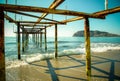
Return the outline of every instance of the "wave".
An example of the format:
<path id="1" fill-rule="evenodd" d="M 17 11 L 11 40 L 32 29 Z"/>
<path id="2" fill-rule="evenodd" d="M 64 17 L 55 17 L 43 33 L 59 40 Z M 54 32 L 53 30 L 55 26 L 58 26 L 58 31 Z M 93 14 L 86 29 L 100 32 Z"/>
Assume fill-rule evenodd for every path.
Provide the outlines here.
<path id="1" fill-rule="evenodd" d="M 23 60 L 22 62 L 17 60 L 16 61 L 17 53 L 16 56 L 13 54 L 12 53 L 12 51 L 8 53 L 12 54 L 12 55 L 9 56 L 8 54 L 9 57 L 7 57 L 9 60 L 10 61 L 5 61 L 7 62 L 6 64 L 8 68 L 17 67 L 19 67 L 21 65 L 25 65 L 32 62 L 41 61 L 41 60 L 55 58 L 54 55 L 55 55 L 54 50 L 54 48 L 49 47 L 47 52 L 41 52 L 39 48 L 37 49 L 35 46 L 34 48 L 31 44 L 31 46 L 25 54 L 22 54 L 22 58 Z M 64 45 L 63 44 L 61 48 L 58 48 L 58 56 L 72 55 L 75 54 L 80 55 L 81 53 L 84 57 L 85 53 L 85 44 L 83 43 L 79 43 L 78 46 L 71 46 L 70 44 Z M 112 50 L 120 50 L 120 43 L 91 43 L 91 53 L 94 52 L 104 52 Z M 69 46 L 69 50 L 68 48 Z M 9 59 L 11 59 L 13 60 L 11 60 Z M 60 50 L 61 49 L 63 50 Z M 15 58 L 13 59 L 12 58 Z"/>
<path id="2" fill-rule="evenodd" d="M 81 43 L 81 41 L 58 41 L 58 43 Z M 46 43 L 54 43 L 54 41 L 49 41 Z"/>

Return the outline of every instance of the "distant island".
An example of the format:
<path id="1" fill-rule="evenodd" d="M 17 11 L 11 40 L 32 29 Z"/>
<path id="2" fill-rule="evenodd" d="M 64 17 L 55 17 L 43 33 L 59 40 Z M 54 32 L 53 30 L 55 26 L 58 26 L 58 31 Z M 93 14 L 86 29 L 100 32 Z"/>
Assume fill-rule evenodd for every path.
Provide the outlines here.
<path id="1" fill-rule="evenodd" d="M 90 31 L 90 36 L 93 37 L 120 37 L 120 35 L 114 34 L 107 32 L 95 30 L 96 31 Z M 84 35 L 84 31 L 82 30 L 83 31 L 78 31 L 72 35 L 74 36 L 72 37 L 83 37 Z"/>

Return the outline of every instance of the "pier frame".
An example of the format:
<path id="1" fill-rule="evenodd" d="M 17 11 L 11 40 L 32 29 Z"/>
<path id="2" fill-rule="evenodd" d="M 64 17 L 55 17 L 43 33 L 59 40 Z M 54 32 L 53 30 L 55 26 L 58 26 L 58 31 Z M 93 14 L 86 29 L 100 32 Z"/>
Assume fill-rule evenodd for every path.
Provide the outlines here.
<path id="1" fill-rule="evenodd" d="M 47 35 L 46 37 L 47 33 L 47 30 L 45 26 L 45 35 L 44 33 L 45 41 L 45 51 L 47 51 Z"/>
<path id="2" fill-rule="evenodd" d="M 22 24 L 23 23 L 34 23 L 34 25 L 29 24 L 28 26 L 32 26 L 34 30 L 35 25 L 40 24 L 51 24 L 46 27 L 49 27 L 55 24 L 55 58 L 57 58 L 58 54 L 58 47 L 57 43 L 58 45 L 57 38 L 57 24 L 64 24 L 70 22 L 72 22 L 78 20 L 85 19 L 85 23 L 84 21 L 85 27 L 85 40 L 86 56 L 86 66 L 87 80 L 90 81 L 91 79 L 91 62 L 90 45 L 90 34 L 89 23 L 89 19 L 87 18 L 94 18 L 105 19 L 105 16 L 109 14 L 120 12 L 120 8 L 119 6 L 115 8 L 109 9 L 108 8 L 108 0 L 104 0 L 106 1 L 105 6 L 106 10 L 101 11 L 90 14 L 86 13 L 73 11 L 67 10 L 54 9 L 61 3 L 65 1 L 63 0 L 55 0 L 52 5 L 48 8 L 37 7 L 25 6 L 16 5 L 4 4 L 0 4 L 0 28 L 1 26 L 0 33 L 1 31 L 0 38 L 0 49 L 1 47 L 0 52 L 0 81 L 5 81 L 5 62 L 4 45 L 4 16 L 5 14 L 5 18 L 11 22 L 13 22 L 18 25 L 17 31 L 18 39 L 17 43 L 18 41 L 18 59 L 21 59 L 20 52 L 20 27 L 19 23 L 20 21 L 16 21 L 14 20 L 6 14 L 3 13 L 3 11 L 5 11 L 17 13 L 22 14 L 28 16 L 39 18 L 37 21 L 38 22 L 21 21 Z M 43 19 L 45 19 L 45 18 L 44 17 L 49 14 L 49 13 L 54 14 L 74 16 L 79 16 L 77 17 L 61 21 L 51 20 L 53 19 L 47 19 L 45 20 L 49 20 L 54 22 L 39 22 Z M 39 12 L 44 13 L 41 17 L 39 17 L 24 13 L 23 13 L 19 11 L 35 12 Z M 28 41 L 28 34 L 26 34 L 29 33 L 31 32 L 29 32 L 27 32 L 25 35 L 25 42 L 28 46 L 27 39 Z M 30 33 L 33 33 L 36 34 L 35 37 L 35 41 L 37 44 L 38 40 L 37 42 L 37 33 L 33 32 Z M 42 33 L 40 33 L 41 38 L 40 41 L 41 41 L 40 43 L 42 48 Z M 47 47 L 46 42 L 45 40 L 45 50 Z M 15 11 L 17 10 L 18 12 Z M 45 39 L 46 40 L 46 36 Z M 46 35 L 46 32 L 45 33 Z"/>

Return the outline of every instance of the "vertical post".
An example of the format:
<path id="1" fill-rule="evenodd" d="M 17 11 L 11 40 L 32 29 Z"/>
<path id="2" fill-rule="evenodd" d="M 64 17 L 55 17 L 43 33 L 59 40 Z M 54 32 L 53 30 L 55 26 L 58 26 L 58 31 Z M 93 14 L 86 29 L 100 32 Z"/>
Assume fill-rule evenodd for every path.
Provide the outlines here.
<path id="1" fill-rule="evenodd" d="M 25 47 L 27 47 L 27 34 L 25 34 Z"/>
<path id="2" fill-rule="evenodd" d="M 84 25 L 85 25 L 84 30 L 85 38 L 85 42 L 86 56 L 86 69 L 87 77 L 88 81 L 91 81 L 91 60 L 90 47 L 90 36 L 89 23 L 89 19 L 87 18 L 85 18 Z"/>
<path id="3" fill-rule="evenodd" d="M 109 9 L 108 8 L 108 0 L 105 0 L 105 10 Z"/>
<path id="4" fill-rule="evenodd" d="M 42 32 L 40 32 L 40 47 L 42 47 Z"/>
<path id="5" fill-rule="evenodd" d="M 45 35 L 44 33 L 45 37 L 45 51 L 47 51 L 47 39 L 46 35 L 47 31 L 46 30 L 46 26 L 45 29 Z"/>
<path id="6" fill-rule="evenodd" d="M 18 35 L 17 39 L 18 43 L 18 59 L 20 60 L 21 59 L 20 52 L 20 23 L 18 21 L 17 26 L 17 31 Z"/>
<path id="7" fill-rule="evenodd" d="M 39 45 L 39 32 L 38 34 L 38 47 Z"/>
<path id="8" fill-rule="evenodd" d="M 29 39 L 29 34 L 27 34 L 27 41 L 26 39 L 27 43 L 27 47 L 28 47 Z"/>
<path id="9" fill-rule="evenodd" d="M 34 43 L 36 43 L 36 34 L 34 34 Z"/>
<path id="10" fill-rule="evenodd" d="M 0 7 L 0 81 L 5 81 L 6 80 L 5 77 L 5 54 L 4 41 L 4 13 L 2 9 Z"/>
<path id="11" fill-rule="evenodd" d="M 22 34 L 22 52 L 24 52 L 24 27 L 23 25 Z"/>
<path id="12" fill-rule="evenodd" d="M 37 32 L 36 34 L 36 45 L 37 43 Z"/>
<path id="13" fill-rule="evenodd" d="M 37 32 L 37 45 L 39 45 L 39 34 Z"/>
<path id="14" fill-rule="evenodd" d="M 33 41 L 35 44 L 35 34 L 33 34 Z"/>
<path id="15" fill-rule="evenodd" d="M 55 24 L 55 58 L 59 57 L 58 56 L 58 48 L 57 35 L 57 24 Z"/>

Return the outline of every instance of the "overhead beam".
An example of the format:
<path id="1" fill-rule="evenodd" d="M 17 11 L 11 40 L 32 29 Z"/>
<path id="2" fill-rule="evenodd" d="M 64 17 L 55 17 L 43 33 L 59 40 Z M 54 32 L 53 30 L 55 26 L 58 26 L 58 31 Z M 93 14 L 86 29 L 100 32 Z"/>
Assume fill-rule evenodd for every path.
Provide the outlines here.
<path id="1" fill-rule="evenodd" d="M 117 7 L 105 10 L 94 13 L 96 15 L 103 15 L 103 16 L 115 13 L 120 12 L 120 6 L 118 7 Z"/>
<path id="2" fill-rule="evenodd" d="M 21 32 L 18 34 L 46 34 L 43 32 Z M 16 33 L 18 32 L 13 32 Z"/>
<path id="3" fill-rule="evenodd" d="M 54 9 L 66 0 L 54 0 L 54 2 L 50 5 L 49 9 Z M 44 13 L 40 16 L 42 17 L 39 17 L 37 21 L 34 25 L 35 25 L 43 19 L 41 18 L 43 18 L 48 15 L 48 13 Z"/>
<path id="4" fill-rule="evenodd" d="M 93 15 L 101 15 L 105 16 L 110 14 L 120 12 L 120 7 L 115 7 L 117 8 L 113 8 L 101 11 L 93 13 Z M 84 19 L 84 17 L 74 17 L 76 18 L 71 18 L 66 20 L 60 21 L 66 23 L 68 22 L 71 22 L 79 20 Z"/>
<path id="5" fill-rule="evenodd" d="M 63 22 L 40 22 L 38 23 L 36 24 L 67 24 Z M 35 23 L 37 22 L 31 21 L 11 21 L 9 22 L 19 23 L 17 22 L 22 23 Z"/>
<path id="6" fill-rule="evenodd" d="M 4 17 L 11 22 L 14 22 L 15 20 L 8 16 L 9 15 L 4 14 Z"/>
<path id="7" fill-rule="evenodd" d="M 34 28 L 34 31 L 35 30 L 42 29 L 46 29 L 44 28 Z M 28 30 L 33 29 L 33 28 L 24 28 L 22 29 Z"/>
<path id="8" fill-rule="evenodd" d="M 87 17 L 94 18 L 104 18 L 104 16 L 90 14 L 88 13 L 80 12 L 67 10 L 53 9 L 46 8 L 40 7 L 36 7 L 26 6 L 14 5 L 6 4 L 8 5 L 4 4 L 0 4 L 0 7 L 4 9 L 5 10 L 6 10 L 10 9 L 11 11 L 11 9 L 16 10 L 24 11 L 29 12 L 35 12 L 48 13 L 55 14 L 64 15 L 77 16 Z"/>
<path id="9" fill-rule="evenodd" d="M 52 19 L 44 18 L 37 16 L 29 14 L 15 10 L 7 10 L 8 12 L 15 13 L 27 16 L 37 18 L 39 18 L 50 21 L 57 22 L 59 23 L 60 22 Z"/>
<path id="10" fill-rule="evenodd" d="M 33 27 L 34 25 L 34 24 L 19 24 L 22 26 L 29 27 Z M 45 25 L 37 25 L 34 26 L 40 27 L 45 27 Z"/>

